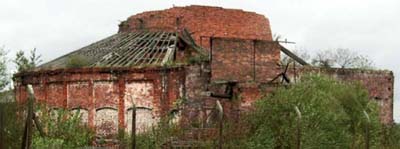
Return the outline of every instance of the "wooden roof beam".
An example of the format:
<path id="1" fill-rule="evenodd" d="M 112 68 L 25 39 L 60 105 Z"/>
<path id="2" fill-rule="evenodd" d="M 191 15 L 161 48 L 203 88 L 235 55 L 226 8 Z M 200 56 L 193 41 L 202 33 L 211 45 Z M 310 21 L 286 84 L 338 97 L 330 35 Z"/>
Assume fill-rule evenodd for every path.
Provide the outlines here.
<path id="1" fill-rule="evenodd" d="M 309 64 L 305 61 L 299 57 L 283 46 L 279 44 L 280 50 L 288 56 L 293 59 L 300 64 L 304 66 L 308 66 Z"/>

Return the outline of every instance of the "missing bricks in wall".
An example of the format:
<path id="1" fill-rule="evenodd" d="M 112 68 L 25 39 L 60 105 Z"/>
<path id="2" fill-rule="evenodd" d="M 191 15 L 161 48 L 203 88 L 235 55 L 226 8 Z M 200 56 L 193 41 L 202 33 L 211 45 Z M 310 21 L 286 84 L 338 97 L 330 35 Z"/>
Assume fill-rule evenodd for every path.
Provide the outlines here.
<path id="1" fill-rule="evenodd" d="M 181 21 L 181 17 L 176 17 L 176 21 L 175 19 L 176 25 L 176 29 L 180 30 L 178 29 L 180 29 Z"/>

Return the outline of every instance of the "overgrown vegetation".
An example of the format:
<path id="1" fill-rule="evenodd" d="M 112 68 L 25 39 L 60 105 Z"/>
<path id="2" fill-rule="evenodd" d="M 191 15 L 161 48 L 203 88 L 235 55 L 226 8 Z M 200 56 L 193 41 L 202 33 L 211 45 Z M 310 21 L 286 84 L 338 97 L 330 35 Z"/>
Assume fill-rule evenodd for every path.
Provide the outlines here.
<path id="1" fill-rule="evenodd" d="M 74 148 L 81 147 L 90 146 L 94 138 L 94 131 L 89 128 L 84 124 L 82 123 L 80 111 L 73 112 L 66 110 L 61 109 L 53 110 L 44 106 L 39 106 L 38 109 L 39 116 L 39 120 L 45 133 L 45 137 L 41 137 L 37 129 L 34 133 L 33 142 L 33 148 Z"/>
<path id="2" fill-rule="evenodd" d="M 1 137 L 0 141 L 2 141 L 2 147 L 11 149 L 14 148 L 20 148 L 24 127 L 24 118 L 21 114 L 17 114 L 17 111 L 20 111 L 22 114 L 24 109 L 22 105 L 20 105 L 15 102 L 8 102 L 4 103 L 0 102 L 0 133 Z M 0 97 L 1 98 L 3 98 L 3 96 Z"/>
<path id="3" fill-rule="evenodd" d="M 383 146 L 387 148 L 400 148 L 400 126 L 399 124 L 395 124 L 397 125 L 387 126 L 383 127 L 382 131 L 382 135 L 383 135 L 381 139 L 382 145 Z"/>
<path id="4" fill-rule="evenodd" d="M 298 116 L 295 109 L 298 108 L 302 116 L 300 126 L 301 133 L 300 135 L 302 148 L 356 148 L 365 146 L 367 135 L 366 127 L 369 126 L 369 139 L 371 148 L 394 147 L 400 147 L 398 141 L 392 141 L 400 139 L 398 126 L 386 128 L 379 122 L 378 107 L 375 101 L 369 99 L 367 91 L 359 84 L 340 82 L 328 77 L 315 75 L 310 75 L 302 78 L 301 82 L 285 88 L 283 87 L 277 90 L 271 95 L 265 97 L 257 102 L 255 111 L 249 114 L 241 123 L 242 124 L 233 128 L 240 127 L 240 129 L 246 133 L 240 134 L 244 137 L 238 139 L 239 144 L 245 144 L 246 148 L 295 148 L 299 137 L 297 133 L 298 127 Z M 365 114 L 368 114 L 370 120 L 369 122 Z"/>
<path id="5" fill-rule="evenodd" d="M 79 112 L 73 113 L 69 111 L 60 109 L 58 110 L 52 110 L 44 106 L 38 106 L 36 112 L 40 122 L 41 127 L 44 131 L 45 136 L 41 136 L 35 125 L 33 129 L 32 146 L 34 148 L 74 148 L 81 147 L 90 146 L 93 140 L 94 136 L 94 132 L 85 125 L 81 123 L 81 116 Z M 0 114 L 4 114 L 1 120 L 1 133 L 3 137 L 1 141 L 4 141 L 5 148 L 21 148 L 22 138 L 24 133 L 24 129 L 26 118 L 26 105 L 22 105 L 15 102 L 8 103 L 0 103 Z"/>
<path id="6" fill-rule="evenodd" d="M 68 58 L 68 62 L 67 60 L 66 67 L 69 68 L 77 68 L 86 67 L 91 64 L 89 62 L 85 57 L 78 55 L 74 55 L 69 57 Z"/>
<path id="7" fill-rule="evenodd" d="M 176 124 L 170 123 L 169 123 L 167 119 L 163 119 L 155 126 L 154 126 L 149 130 L 145 132 L 137 134 L 136 137 L 136 148 L 142 149 L 147 149 L 160 148 L 166 143 L 174 138 L 175 138 L 179 137 L 183 135 L 184 130 Z M 130 134 L 124 134 L 125 138 L 121 139 L 123 140 L 122 144 L 126 147 L 128 147 L 132 146 L 132 139 Z"/>
<path id="8" fill-rule="evenodd" d="M 369 100 L 367 91 L 359 85 L 341 83 L 327 77 L 313 76 L 308 76 L 303 78 L 301 82 L 290 87 L 288 89 L 284 88 L 278 89 L 273 95 L 266 97 L 258 102 L 256 106 L 257 110 L 250 116 L 251 128 L 254 135 L 251 135 L 249 142 L 249 147 L 282 148 L 293 148 L 295 145 L 297 125 L 296 127 L 297 115 L 294 107 L 298 107 L 302 114 L 301 124 L 302 136 L 301 140 L 304 147 L 313 148 L 317 147 L 324 148 L 352 148 L 363 145 L 363 140 L 364 133 L 363 128 L 367 125 L 367 121 L 363 113 L 364 110 L 370 115 L 371 121 L 371 130 L 372 136 L 376 136 L 379 129 L 378 113 L 376 104 Z M 376 137 L 373 137 L 372 144 L 377 145 Z"/>

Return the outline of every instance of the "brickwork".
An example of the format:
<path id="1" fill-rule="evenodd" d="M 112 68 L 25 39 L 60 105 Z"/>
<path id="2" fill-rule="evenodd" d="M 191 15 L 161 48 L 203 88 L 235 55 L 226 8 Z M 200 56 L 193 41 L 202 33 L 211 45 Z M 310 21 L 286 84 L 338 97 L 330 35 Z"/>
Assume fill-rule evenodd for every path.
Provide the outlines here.
<path id="1" fill-rule="evenodd" d="M 253 40 L 225 39 L 218 38 L 213 40 L 213 45 L 211 53 L 212 53 L 212 62 L 211 66 L 212 74 L 212 81 L 221 80 L 228 80 L 245 81 L 249 81 L 254 80 L 254 57 Z"/>
<path id="2" fill-rule="evenodd" d="M 208 85 L 210 81 L 210 76 L 209 71 L 210 69 L 208 64 L 197 64 L 195 65 L 187 66 L 185 70 L 186 71 L 185 82 L 185 97 L 187 101 L 186 102 L 185 107 L 183 107 L 182 114 L 181 124 L 185 126 L 189 125 L 193 123 L 198 123 L 199 121 L 204 120 L 203 118 L 205 117 L 204 113 L 206 101 L 206 97 L 203 93 L 208 90 Z"/>
<path id="3" fill-rule="evenodd" d="M 272 43 L 268 41 L 255 41 L 255 56 L 254 60 L 255 68 L 255 80 L 259 82 L 268 82 L 278 75 L 279 72 L 281 72 L 279 65 L 278 65 L 280 61 L 280 53 L 281 53 L 277 43 Z"/>
<path id="4" fill-rule="evenodd" d="M 66 108 L 71 110 L 78 109 L 83 109 L 87 110 L 87 122 L 90 126 L 95 127 L 99 135 L 109 136 L 116 133 L 118 128 L 126 128 L 126 116 L 129 116 L 128 112 L 132 105 L 132 101 L 140 108 L 149 109 L 150 113 L 142 112 L 141 115 L 146 117 L 137 117 L 143 121 L 148 120 L 153 122 L 154 117 L 160 117 L 165 114 L 167 114 L 172 107 L 172 103 L 183 95 L 182 91 L 182 87 L 184 83 L 184 75 L 185 73 L 183 68 L 157 68 L 131 69 L 84 68 L 80 69 L 71 69 L 44 71 L 18 75 L 15 77 L 24 76 L 18 82 L 16 86 L 17 90 L 16 94 L 18 102 L 22 103 L 26 101 L 26 95 L 25 84 L 32 84 L 35 90 L 39 94 L 35 94 L 38 102 L 45 103 L 50 106 L 56 108 Z M 47 82 L 45 85 L 40 82 Z M 148 115 L 153 115 L 150 119 Z"/>
<path id="5" fill-rule="evenodd" d="M 208 49 L 210 48 L 209 37 L 225 37 L 247 39 L 255 39 L 272 41 L 272 35 L 268 19 L 262 15 L 237 9 L 224 9 L 220 7 L 194 6 L 188 6 L 186 7 L 175 7 L 165 10 L 144 12 L 139 14 L 134 15 L 128 18 L 128 20 L 120 25 L 120 32 L 133 31 L 144 29 L 149 30 L 178 31 L 185 28 L 189 30 L 197 43 Z"/>
<path id="6" fill-rule="evenodd" d="M 280 58 L 280 51 L 276 42 L 249 40 L 226 38 L 213 38 L 212 41 L 211 55 L 212 59 L 211 62 L 212 79 L 213 81 L 224 80 L 228 80 L 241 82 L 254 81 L 263 82 L 267 82 L 273 79 L 280 71 L 280 67 L 278 66 Z"/>
<path id="7" fill-rule="evenodd" d="M 273 41 L 268 19 L 256 13 L 233 9 L 225 9 L 219 7 L 189 6 L 185 7 L 174 7 L 166 10 L 145 12 L 130 17 L 119 25 L 119 32 L 132 32 L 140 30 L 159 31 L 181 31 L 185 28 L 189 30 L 196 43 L 209 50 L 211 61 L 198 64 L 190 64 L 174 67 L 112 68 L 90 68 L 47 70 L 17 74 L 15 82 L 17 102 L 25 103 L 27 98 L 26 84 L 33 84 L 37 102 L 45 103 L 53 108 L 65 108 L 74 111 L 80 109 L 83 116 L 83 122 L 94 128 L 99 135 L 110 136 L 116 133 L 118 129 L 130 131 L 132 120 L 132 102 L 138 107 L 136 124 L 139 132 L 143 132 L 148 127 L 154 124 L 162 117 L 170 113 L 173 108 L 179 112 L 175 119 L 185 126 L 207 126 L 215 113 L 216 100 L 220 100 L 224 108 L 225 118 L 237 120 L 241 112 L 251 110 L 255 101 L 275 90 L 278 84 L 271 83 L 271 80 L 284 70 L 278 66 L 280 59 L 280 51 L 278 43 Z M 304 68 L 290 68 L 288 73 L 292 81 L 296 81 L 304 74 L 310 72 L 323 73 L 345 81 L 360 81 L 369 91 L 371 98 L 375 99 L 381 106 L 381 118 L 384 123 L 393 123 L 393 73 L 385 71 L 369 71 L 346 69 L 324 69 L 304 67 Z M 181 63 L 186 62 L 194 56 L 193 49 L 185 44 L 178 42 L 179 49 L 175 54 L 175 62 Z M 173 105 L 178 99 L 184 101 L 184 105 Z M 232 91 L 232 96 L 226 94 Z"/>

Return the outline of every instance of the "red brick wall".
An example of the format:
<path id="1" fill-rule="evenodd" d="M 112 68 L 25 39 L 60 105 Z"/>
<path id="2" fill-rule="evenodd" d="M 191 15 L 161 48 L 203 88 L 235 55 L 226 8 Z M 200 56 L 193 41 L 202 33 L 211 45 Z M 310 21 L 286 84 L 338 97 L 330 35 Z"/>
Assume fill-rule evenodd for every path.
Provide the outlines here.
<path id="1" fill-rule="evenodd" d="M 158 118 L 166 114 L 171 110 L 173 101 L 183 96 L 182 89 L 184 85 L 184 77 L 185 73 L 183 68 L 159 68 L 129 69 L 86 68 L 82 69 L 71 69 L 36 72 L 17 75 L 16 92 L 17 101 L 21 103 L 26 102 L 26 93 L 25 84 L 33 84 L 37 102 L 44 103 L 55 108 L 62 108 L 73 109 L 80 108 L 88 110 L 88 122 L 90 126 L 102 126 L 95 123 L 96 116 L 96 111 L 106 108 L 111 108 L 111 111 L 115 110 L 118 114 L 117 115 L 118 126 L 124 128 L 126 125 L 125 119 L 128 108 L 126 107 L 127 101 L 131 101 L 131 97 L 134 97 L 137 105 L 141 107 L 149 108 L 153 111 L 153 115 Z M 138 84 L 139 88 L 133 88 L 132 91 L 126 90 L 128 85 L 134 83 Z M 143 85 L 148 86 L 148 91 L 144 89 Z M 134 95 L 125 96 L 128 93 L 134 93 Z M 143 102 L 151 104 L 147 107 Z M 113 132 L 116 130 L 113 127 Z M 105 126 L 103 128 L 110 128 Z"/>
<path id="2" fill-rule="evenodd" d="M 272 35 L 268 19 L 262 15 L 237 9 L 225 9 L 218 7 L 196 6 L 188 6 L 186 7 L 175 7 L 165 10 L 144 12 L 139 14 L 134 15 L 128 18 L 126 22 L 123 22 L 120 26 L 120 32 L 140 30 L 141 27 L 148 30 L 153 30 L 174 31 L 186 28 L 193 33 L 192 36 L 198 44 L 200 44 L 208 49 L 210 46 L 209 41 L 209 37 L 223 37 L 265 40 L 272 41 Z M 139 23 L 141 19 L 143 23 Z"/>
<path id="3" fill-rule="evenodd" d="M 213 45 L 211 53 L 212 55 L 211 63 L 212 79 L 213 81 L 220 80 L 250 81 L 254 79 L 254 42 L 251 40 L 229 39 L 216 38 L 212 40 Z"/>
<path id="4" fill-rule="evenodd" d="M 280 51 L 278 47 L 277 43 L 272 42 L 268 41 L 250 40 L 236 39 L 226 38 L 212 38 L 211 61 L 212 81 L 221 80 L 227 80 L 243 82 L 250 81 L 267 82 L 273 79 L 280 72 L 280 68 L 277 64 L 279 63 L 280 57 Z"/>
<path id="5" fill-rule="evenodd" d="M 278 43 L 272 43 L 268 41 L 255 41 L 255 80 L 259 82 L 268 82 L 270 81 L 278 75 L 281 71 L 281 69 L 278 64 L 279 64 L 280 60 L 280 51 Z"/>
<path id="6" fill-rule="evenodd" d="M 205 64 L 194 64 L 196 65 L 187 66 L 185 70 L 186 71 L 185 82 L 185 97 L 187 101 L 186 102 L 185 107 L 183 107 L 182 114 L 181 124 L 184 126 L 192 125 L 191 124 L 200 122 L 204 119 L 204 115 L 207 102 L 205 99 L 207 98 L 204 94 L 208 89 L 209 80 L 210 76 L 207 70 L 209 70 L 209 65 Z"/>

